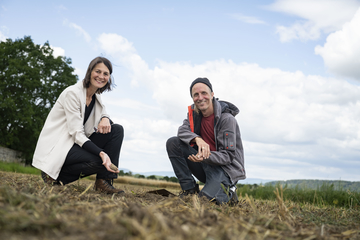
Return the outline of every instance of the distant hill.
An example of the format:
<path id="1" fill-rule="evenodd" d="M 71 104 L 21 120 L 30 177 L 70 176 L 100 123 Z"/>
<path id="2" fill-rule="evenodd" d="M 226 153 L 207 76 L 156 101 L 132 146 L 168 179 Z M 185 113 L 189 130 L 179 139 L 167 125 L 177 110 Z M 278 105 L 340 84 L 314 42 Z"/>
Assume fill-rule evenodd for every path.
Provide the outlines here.
<path id="1" fill-rule="evenodd" d="M 164 176 L 172 177 L 176 177 L 174 172 L 172 171 L 155 171 L 151 172 L 139 172 L 139 174 L 141 174 L 145 176 L 155 175 L 156 176 L 161 176 L 166 177 Z"/>
<path id="2" fill-rule="evenodd" d="M 247 178 L 243 180 L 240 180 L 239 179 L 238 184 L 248 184 L 253 185 L 251 184 L 256 184 L 260 185 L 260 184 L 264 185 L 269 182 L 274 181 L 272 180 L 265 179 L 251 178 Z"/>
<path id="3" fill-rule="evenodd" d="M 293 188 L 298 187 L 301 189 L 321 189 L 321 187 L 327 187 L 331 186 L 336 190 L 348 190 L 353 191 L 360 192 L 360 182 L 356 182 L 337 180 L 303 180 L 302 179 L 298 180 L 276 181 L 267 182 L 265 185 L 271 185 L 276 186 L 274 185 L 280 184 L 283 186 L 287 185 L 288 188 Z"/>

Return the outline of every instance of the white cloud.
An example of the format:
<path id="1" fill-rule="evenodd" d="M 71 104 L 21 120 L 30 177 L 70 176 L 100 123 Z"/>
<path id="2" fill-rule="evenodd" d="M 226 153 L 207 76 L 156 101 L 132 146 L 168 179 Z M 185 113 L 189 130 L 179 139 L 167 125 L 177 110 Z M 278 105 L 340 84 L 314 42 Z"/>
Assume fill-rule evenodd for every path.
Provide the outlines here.
<path id="1" fill-rule="evenodd" d="M 131 76 L 132 80 L 132 85 L 137 87 L 139 80 L 144 78 L 148 80 L 149 74 L 149 69 L 147 63 L 141 59 L 141 58 L 137 53 L 131 42 L 130 42 L 125 38 L 119 35 L 115 34 L 109 34 L 103 33 L 97 39 L 100 44 L 100 48 L 102 49 L 109 55 L 116 57 L 121 64 L 123 66 L 130 70 L 132 74 Z M 145 84 L 149 84 L 148 82 Z"/>
<path id="2" fill-rule="evenodd" d="M 247 23 L 254 24 L 266 24 L 265 22 L 261 20 L 256 17 L 250 16 L 246 16 L 242 14 L 238 13 L 236 14 L 229 14 L 230 17 L 237 20 Z"/>
<path id="3" fill-rule="evenodd" d="M 360 36 L 360 8 L 359 8 L 351 21 L 344 24 L 342 29 L 329 35 L 324 46 L 316 46 L 315 53 L 321 56 L 324 60 L 325 66 L 332 72 L 336 74 L 341 76 L 350 77 L 355 79 L 360 80 Z"/>
<path id="4" fill-rule="evenodd" d="M 276 31 L 280 37 L 280 41 L 285 42 L 293 40 L 300 40 L 305 41 L 318 39 L 322 33 L 329 33 L 341 29 L 343 24 L 350 20 L 360 5 L 360 2 L 356 0 L 278 0 L 265 8 L 274 11 L 281 12 L 301 18 L 290 26 L 278 26 Z"/>
<path id="5" fill-rule="evenodd" d="M 78 68 L 75 67 L 74 73 L 78 76 L 81 81 L 85 76 L 86 70 L 85 70 Z"/>
<path id="6" fill-rule="evenodd" d="M 113 100 L 108 102 L 108 104 L 113 105 L 119 107 L 126 108 L 130 108 L 134 110 L 141 110 L 145 109 L 153 111 L 155 110 L 159 110 L 159 108 L 154 106 L 143 103 L 139 101 L 133 100 L 135 99 L 123 98 L 125 99 L 117 100 L 117 101 L 113 99 Z"/>
<path id="7" fill-rule="evenodd" d="M 162 109 L 168 109 L 170 115 L 177 119 L 181 119 L 186 115 L 178 109 L 185 109 L 184 105 L 191 102 L 188 87 L 193 79 L 199 76 L 207 76 L 212 82 L 216 97 L 233 102 L 239 107 L 241 112 L 239 118 L 249 134 L 247 138 L 252 141 L 282 144 L 300 144 L 309 143 L 316 144 L 316 141 L 322 138 L 339 138 L 345 140 L 349 135 L 357 139 L 357 135 L 352 134 L 354 129 L 345 127 L 341 124 L 345 119 L 338 119 L 343 115 L 351 123 L 355 124 L 360 113 L 356 108 L 360 103 L 357 99 L 360 89 L 347 83 L 334 79 L 325 78 L 318 76 L 306 76 L 300 72 L 284 72 L 278 69 L 264 69 L 255 64 L 237 64 L 231 61 L 220 60 L 193 66 L 189 64 L 162 64 L 154 70 L 154 97 L 159 103 Z M 171 77 L 164 75 L 156 74 L 160 71 L 167 72 Z M 165 89 L 174 89 L 175 93 Z M 185 96 L 184 100 L 180 95 Z"/>
<path id="8" fill-rule="evenodd" d="M 82 36 L 85 40 L 86 42 L 90 42 L 91 41 L 91 37 L 90 36 L 83 28 L 78 25 L 74 23 L 72 23 L 67 20 L 66 21 L 65 19 L 64 24 L 70 27 L 71 28 L 75 29 L 78 35 Z"/>
<path id="9" fill-rule="evenodd" d="M 168 138 L 176 134 L 178 127 L 186 116 L 187 106 L 192 103 L 188 87 L 196 77 L 208 77 L 213 85 L 215 97 L 232 102 L 239 107 L 240 113 L 237 117 L 242 133 L 248 177 L 258 178 L 259 169 L 264 168 L 261 177 L 271 179 L 288 179 L 292 176 L 307 177 L 354 180 L 359 177 L 355 167 L 350 167 L 345 171 L 343 167 L 339 167 L 340 163 L 347 161 L 348 166 L 359 166 L 360 127 L 358 123 L 360 118 L 360 87 L 352 85 L 346 81 L 318 76 L 307 76 L 300 72 L 285 72 L 275 68 L 262 68 L 256 64 L 240 63 L 225 60 L 211 61 L 196 65 L 186 62 L 171 63 L 158 61 L 154 69 L 150 69 L 137 53 L 132 44 L 124 38 L 115 34 L 102 35 L 99 39 L 103 49 L 114 57 L 117 63 L 128 63 L 127 67 L 133 72 L 132 77 L 142 86 L 147 86 L 158 106 L 152 109 L 147 109 L 146 104 L 118 99 L 125 102 L 120 104 L 114 103 L 110 108 L 117 120 L 124 125 L 129 141 L 124 143 L 124 166 L 134 171 L 146 171 L 145 166 L 149 167 L 150 162 L 163 170 L 172 171 L 165 149 L 165 143 Z M 134 147 L 141 149 L 140 153 L 134 152 Z M 290 174 L 294 169 L 298 169 L 298 173 Z M 129 112 L 128 104 L 135 110 Z M 165 165 L 170 169 L 163 169 Z"/>
<path id="10" fill-rule="evenodd" d="M 0 30 L 0 42 L 3 41 L 5 41 L 7 38 Z"/>
<path id="11" fill-rule="evenodd" d="M 53 55 L 56 59 L 58 56 L 65 56 L 65 50 L 60 47 L 49 46 L 53 49 Z"/>
<path id="12" fill-rule="evenodd" d="M 1 26 L 0 29 L 0 42 L 2 41 L 6 41 L 6 40 L 8 37 L 7 38 L 6 33 L 8 33 L 8 28 L 4 26 Z"/>

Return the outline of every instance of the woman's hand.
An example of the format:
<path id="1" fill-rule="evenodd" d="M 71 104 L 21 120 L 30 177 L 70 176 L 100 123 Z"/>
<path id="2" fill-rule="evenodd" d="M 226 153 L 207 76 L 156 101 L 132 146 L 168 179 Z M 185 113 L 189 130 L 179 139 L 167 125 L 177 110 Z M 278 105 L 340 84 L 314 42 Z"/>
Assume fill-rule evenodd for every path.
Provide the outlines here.
<path id="1" fill-rule="evenodd" d="M 103 163 L 102 163 L 109 172 L 118 173 L 119 173 L 119 170 L 115 171 L 111 169 L 111 165 L 112 163 L 109 157 L 105 152 L 101 151 L 99 155 L 100 155 L 101 158 Z"/>
<path id="2" fill-rule="evenodd" d="M 111 126 L 110 121 L 107 117 L 103 117 L 98 125 L 97 132 L 102 134 L 106 134 L 111 132 Z"/>

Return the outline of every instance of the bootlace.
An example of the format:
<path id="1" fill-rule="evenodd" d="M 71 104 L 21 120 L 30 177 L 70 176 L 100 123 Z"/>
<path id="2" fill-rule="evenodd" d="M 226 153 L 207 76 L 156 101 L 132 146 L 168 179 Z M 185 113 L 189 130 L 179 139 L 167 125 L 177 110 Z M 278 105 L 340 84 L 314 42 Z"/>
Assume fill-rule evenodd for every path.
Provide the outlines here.
<path id="1" fill-rule="evenodd" d="M 115 189 L 113 186 L 113 179 L 105 179 L 105 180 L 107 187 L 112 188 L 110 189 Z"/>

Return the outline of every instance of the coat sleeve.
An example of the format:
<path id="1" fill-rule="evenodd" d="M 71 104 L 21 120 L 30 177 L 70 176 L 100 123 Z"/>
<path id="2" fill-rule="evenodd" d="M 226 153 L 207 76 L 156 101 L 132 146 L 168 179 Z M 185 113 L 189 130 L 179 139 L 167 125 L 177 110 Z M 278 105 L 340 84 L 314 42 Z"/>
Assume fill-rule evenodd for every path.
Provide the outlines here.
<path id="1" fill-rule="evenodd" d="M 187 143 L 190 144 L 190 141 L 196 137 L 198 137 L 199 136 L 195 133 L 191 131 L 190 124 L 188 118 L 186 118 L 185 120 L 184 118 L 183 124 L 179 127 L 178 132 L 178 136 L 182 141 Z"/>
<path id="2" fill-rule="evenodd" d="M 231 116 L 232 117 L 227 117 L 223 119 L 220 119 L 219 126 L 216 137 L 217 143 L 217 151 L 211 151 L 211 154 L 209 158 L 204 160 L 204 162 L 213 165 L 227 165 L 232 163 L 235 158 L 236 154 L 236 135 L 240 134 L 238 131 L 237 122 L 235 118 Z"/>
<path id="3" fill-rule="evenodd" d="M 72 91 L 68 91 L 65 96 L 63 105 L 66 117 L 66 121 L 68 130 L 68 132 L 74 141 L 76 143 L 81 147 L 85 142 L 89 140 L 86 136 L 83 124 L 83 117 L 81 111 L 81 102 L 76 92 Z"/>

